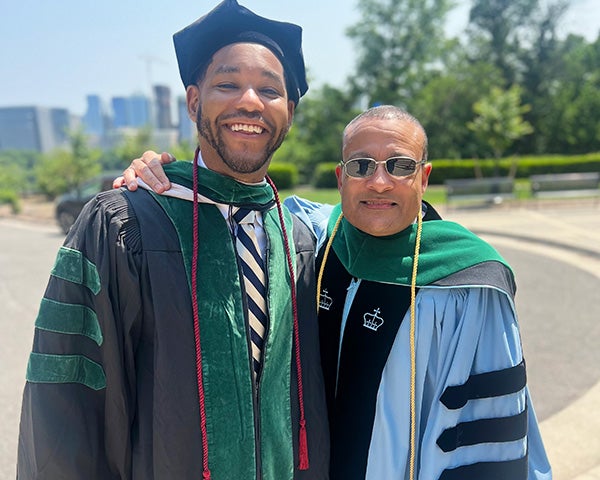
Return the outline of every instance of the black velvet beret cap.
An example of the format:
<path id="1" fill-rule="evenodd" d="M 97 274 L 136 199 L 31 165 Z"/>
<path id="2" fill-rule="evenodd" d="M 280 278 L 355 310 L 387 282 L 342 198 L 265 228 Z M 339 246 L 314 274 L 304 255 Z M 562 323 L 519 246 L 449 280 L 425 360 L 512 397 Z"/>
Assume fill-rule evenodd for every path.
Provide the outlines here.
<path id="1" fill-rule="evenodd" d="M 197 83 L 198 75 L 204 70 L 216 52 L 227 45 L 243 42 L 262 44 L 273 52 L 283 65 L 285 73 L 288 98 L 297 104 L 301 96 L 305 94 L 308 88 L 301 44 L 302 30 L 298 25 L 268 19 L 257 15 L 245 7 L 238 4 L 236 0 L 224 0 L 211 11 L 188 26 L 173 35 L 173 39 L 181 78 L 185 87 Z"/>

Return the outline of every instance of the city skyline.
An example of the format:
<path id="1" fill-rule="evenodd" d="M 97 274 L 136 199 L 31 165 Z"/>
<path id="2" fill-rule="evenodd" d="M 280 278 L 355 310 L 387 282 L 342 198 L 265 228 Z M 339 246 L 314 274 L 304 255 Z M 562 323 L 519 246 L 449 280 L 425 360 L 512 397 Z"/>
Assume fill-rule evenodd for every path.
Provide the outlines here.
<path id="1" fill-rule="evenodd" d="M 153 99 L 144 94 L 112 97 L 109 107 L 98 95 L 88 95 L 86 99 L 87 106 L 84 116 L 73 115 L 66 108 L 33 106 L 0 107 L 0 151 L 11 150 L 28 150 L 46 153 L 59 148 L 69 148 L 69 132 L 81 128 L 86 134 L 91 146 L 111 149 L 128 137 L 134 136 L 143 128 L 150 127 L 149 131 L 153 144 L 167 150 L 178 142 L 187 141 L 194 143 L 195 133 L 193 122 L 188 118 L 185 97 L 178 97 L 173 103 L 168 86 L 153 85 L 154 94 Z"/>
<path id="2" fill-rule="evenodd" d="M 164 85 L 170 88 L 173 102 L 185 92 L 179 78 L 171 35 L 215 6 L 217 1 L 175 0 L 167 9 L 156 0 L 147 0 L 142 8 L 137 4 L 112 0 L 92 3 L 73 0 L 62 0 L 60 10 L 51 2 L 34 0 L 30 2 L 11 2 L 5 9 L 5 25 L 0 58 L 4 73 L 0 78 L 0 107 L 31 106 L 68 109 L 72 115 L 85 115 L 87 95 L 98 95 L 108 107 L 112 98 L 142 94 L 152 97 L 152 85 Z M 298 3 L 275 0 L 241 0 L 242 4 L 261 15 L 300 24 L 304 30 L 304 52 L 311 86 L 314 90 L 325 83 L 342 88 L 354 65 L 355 58 L 350 40 L 345 35 L 345 29 L 359 20 L 354 2 L 348 1 L 346 9 L 337 0 L 304 0 Z M 596 39 L 600 30 L 600 17 L 596 14 L 597 0 L 573 0 L 562 24 L 561 35 L 576 33 L 591 41 Z M 468 16 L 469 2 L 462 0 L 449 16 L 447 28 L 449 35 L 457 35 L 463 30 Z"/>

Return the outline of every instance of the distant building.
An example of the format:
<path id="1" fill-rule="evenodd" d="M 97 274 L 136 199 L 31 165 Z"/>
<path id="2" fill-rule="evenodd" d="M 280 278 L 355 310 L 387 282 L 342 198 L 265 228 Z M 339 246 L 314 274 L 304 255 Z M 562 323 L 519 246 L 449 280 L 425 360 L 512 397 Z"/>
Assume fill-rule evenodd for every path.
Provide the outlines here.
<path id="1" fill-rule="evenodd" d="M 67 109 L 57 108 L 53 108 L 49 110 L 50 116 L 50 120 L 52 131 L 52 141 L 58 146 L 64 146 L 69 144 L 69 130 L 75 125 L 71 120 L 71 115 Z"/>
<path id="2" fill-rule="evenodd" d="M 147 97 L 138 94 L 127 97 L 113 97 L 111 102 L 113 113 L 113 127 L 118 128 L 131 127 L 140 128 L 151 124 L 150 106 L 150 102 Z"/>
<path id="3" fill-rule="evenodd" d="M 196 124 L 189 119 L 187 107 L 186 98 L 180 95 L 177 100 L 178 135 L 178 142 L 188 142 L 194 147 L 196 143 Z"/>
<path id="4" fill-rule="evenodd" d="M 55 108 L 47 108 L 31 106 L 23 107 L 0 107 L 0 150 L 32 150 L 44 153 L 60 147 L 68 147 L 68 131 L 74 127 L 73 120 L 67 109 Z"/>
<path id="5" fill-rule="evenodd" d="M 141 128 L 152 124 L 151 115 L 151 106 L 150 101 L 146 96 L 139 94 L 129 96 L 130 114 L 128 127 Z"/>
<path id="6" fill-rule="evenodd" d="M 129 103 L 127 97 L 113 97 L 111 101 L 113 114 L 112 127 L 117 128 L 127 127 L 129 124 Z"/>
<path id="7" fill-rule="evenodd" d="M 101 98 L 97 95 L 87 95 L 87 109 L 83 119 L 84 130 L 86 134 L 100 138 L 104 136 L 105 132 L 105 112 Z"/>
<path id="8" fill-rule="evenodd" d="M 154 91 L 156 103 L 156 127 L 159 129 L 167 129 L 172 128 L 171 105 L 171 95 L 169 87 L 160 85 L 154 85 Z"/>
<path id="9" fill-rule="evenodd" d="M 141 130 L 149 127 L 154 145 L 148 145 L 149 148 L 155 146 L 167 150 L 181 139 L 195 144 L 195 127 L 187 116 L 184 97 L 182 106 L 178 106 L 178 128 L 174 124 L 172 116 L 170 87 L 155 84 L 153 91 L 156 101 L 152 101 L 147 95 L 139 94 L 112 97 L 106 106 L 98 94 L 90 94 L 86 96 L 87 106 L 84 117 L 71 116 L 68 109 L 31 106 L 11 107 L 0 107 L 0 150 L 31 150 L 44 153 L 59 147 L 69 147 L 69 132 L 81 127 L 86 136 L 90 146 L 108 149 L 117 146 L 126 139 L 138 134 Z M 185 110 L 179 112 L 180 107 Z"/>

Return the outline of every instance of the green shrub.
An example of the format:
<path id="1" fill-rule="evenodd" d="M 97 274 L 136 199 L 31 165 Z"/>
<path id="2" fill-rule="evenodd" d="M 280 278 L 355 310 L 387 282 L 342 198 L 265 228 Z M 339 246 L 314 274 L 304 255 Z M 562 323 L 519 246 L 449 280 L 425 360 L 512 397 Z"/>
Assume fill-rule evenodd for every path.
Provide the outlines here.
<path id="1" fill-rule="evenodd" d="M 11 210 L 13 214 L 18 214 L 21 210 L 21 205 L 19 196 L 16 191 L 8 189 L 0 189 L 0 204 L 8 204 L 11 206 Z"/>
<path id="2" fill-rule="evenodd" d="M 585 172 L 600 172 L 600 154 L 587 154 L 589 155 L 565 156 L 547 156 L 525 157 L 520 158 L 518 162 L 517 177 L 524 178 L 535 174 L 558 173 Z"/>
<path id="3" fill-rule="evenodd" d="M 429 180 L 429 184 L 443 184 L 444 180 L 448 179 L 484 177 L 513 175 L 517 178 L 527 178 L 531 175 L 549 173 L 592 172 L 600 172 L 600 152 L 591 154 L 571 156 L 550 155 L 530 157 L 514 157 L 501 159 L 497 162 L 491 159 L 478 160 L 470 159 L 449 160 L 443 159 L 432 161 L 433 167 Z"/>
<path id="4" fill-rule="evenodd" d="M 338 163 L 324 163 L 317 165 L 314 173 L 312 179 L 312 183 L 315 188 L 337 188 L 337 178 L 335 174 L 335 169 Z"/>
<path id="5" fill-rule="evenodd" d="M 268 169 L 268 174 L 276 186 L 278 190 L 294 188 L 298 182 L 298 170 L 296 165 L 288 163 L 271 163 Z"/>

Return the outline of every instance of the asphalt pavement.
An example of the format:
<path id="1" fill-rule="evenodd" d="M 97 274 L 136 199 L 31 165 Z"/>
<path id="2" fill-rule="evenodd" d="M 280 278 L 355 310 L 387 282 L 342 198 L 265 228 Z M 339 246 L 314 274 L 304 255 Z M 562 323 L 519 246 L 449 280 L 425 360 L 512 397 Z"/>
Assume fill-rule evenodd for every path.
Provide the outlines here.
<path id="1" fill-rule="evenodd" d="M 566 330 L 589 338 L 594 337 L 594 341 L 586 346 L 594 354 L 600 350 L 600 346 L 597 342 L 600 322 L 600 201 L 532 202 L 500 205 L 486 208 L 441 209 L 444 219 L 456 221 L 483 237 L 499 249 L 508 248 L 551 259 L 559 269 L 566 270 L 573 267 L 592 284 L 585 300 L 580 300 L 558 321 L 572 325 Z M 587 388 L 574 392 L 574 399 L 562 408 L 541 421 L 540 426 L 545 445 L 553 470 L 553 480 L 600 480 L 600 364 L 586 365 L 597 381 Z M 554 284 L 547 307 L 557 312 L 573 293 L 573 274 L 565 274 L 563 278 L 549 279 L 541 261 L 536 273 L 540 278 L 540 283 Z M 570 352 L 564 361 L 585 356 L 584 341 L 569 344 Z M 579 311 L 593 316 L 593 325 L 587 325 L 584 332 L 575 332 Z M 550 376 L 557 365 L 549 362 L 543 367 Z M 573 371 L 570 375 L 579 376 L 581 371 Z M 558 355 L 553 361 L 562 362 Z M 570 342 L 566 335 L 563 342 Z"/>

